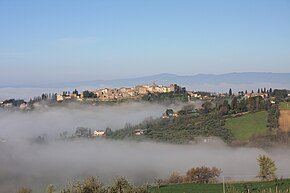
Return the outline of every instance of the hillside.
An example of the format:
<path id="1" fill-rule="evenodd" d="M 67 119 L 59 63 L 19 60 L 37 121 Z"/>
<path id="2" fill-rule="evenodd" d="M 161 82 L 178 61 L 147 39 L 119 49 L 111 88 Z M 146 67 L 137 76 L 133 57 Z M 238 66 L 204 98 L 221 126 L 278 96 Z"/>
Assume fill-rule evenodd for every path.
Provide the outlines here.
<path id="1" fill-rule="evenodd" d="M 227 119 L 225 124 L 226 128 L 227 128 L 231 130 L 235 138 L 239 140 L 246 140 L 250 138 L 253 134 L 262 134 L 267 131 L 267 125 L 268 113 L 265 111 L 260 111 L 262 112 L 250 113 L 246 114 L 239 117 L 231 118 Z"/>
<path id="2" fill-rule="evenodd" d="M 230 130 L 224 127 L 224 119 L 218 115 L 214 112 L 209 113 L 201 115 L 197 113 L 179 116 L 178 117 L 165 119 L 161 118 L 146 120 L 141 123 L 137 125 L 128 125 L 121 129 L 115 131 L 107 137 L 114 139 L 130 139 L 143 140 L 145 139 L 160 142 L 173 143 L 180 144 L 189 143 L 195 140 L 200 137 L 217 137 L 221 139 L 225 142 L 230 143 L 233 138 L 232 134 Z M 144 135 L 138 136 L 133 133 L 138 130 L 144 131 Z"/>

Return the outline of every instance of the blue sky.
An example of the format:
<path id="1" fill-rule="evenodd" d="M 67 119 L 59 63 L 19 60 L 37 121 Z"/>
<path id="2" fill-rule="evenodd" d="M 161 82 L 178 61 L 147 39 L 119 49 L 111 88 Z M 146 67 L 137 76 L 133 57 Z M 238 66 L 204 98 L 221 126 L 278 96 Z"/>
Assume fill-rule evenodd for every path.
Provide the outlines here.
<path id="1" fill-rule="evenodd" d="M 0 0 L 0 63 L 1 71 L 0 82 L 10 84 L 57 82 L 87 80 L 124 78 L 161 73 L 189 74 L 206 73 L 217 73 L 253 71 L 280 72 L 290 72 L 290 0 L 284 0 L 218 0 L 202 0 L 198 1 L 190 0 L 96 0 L 92 1 L 54 0 L 44 1 L 34 0 Z"/>

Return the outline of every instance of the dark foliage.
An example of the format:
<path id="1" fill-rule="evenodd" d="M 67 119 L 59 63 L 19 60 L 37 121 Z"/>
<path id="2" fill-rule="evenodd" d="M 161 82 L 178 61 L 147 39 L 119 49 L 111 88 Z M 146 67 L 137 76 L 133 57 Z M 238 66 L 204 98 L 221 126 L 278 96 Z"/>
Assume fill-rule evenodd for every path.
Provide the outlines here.
<path id="1" fill-rule="evenodd" d="M 134 126 L 130 125 L 126 125 L 126 127 L 122 129 L 114 131 L 110 137 L 114 139 L 134 138 L 137 139 L 149 139 L 154 141 L 174 143 L 180 144 L 183 143 L 188 143 L 195 140 L 196 137 L 208 137 L 215 136 L 220 138 L 226 142 L 230 142 L 233 138 L 233 136 L 230 130 L 224 127 L 225 122 L 223 118 L 216 113 L 212 112 L 213 113 L 200 115 L 196 114 L 190 114 L 172 118 L 168 119 L 164 119 L 160 118 L 156 119 L 146 120 L 139 124 Z M 135 130 L 144 130 L 144 136 L 135 136 L 134 133 Z"/>
<path id="2" fill-rule="evenodd" d="M 272 129 L 274 128 L 278 128 L 279 126 L 279 115 L 280 117 L 279 109 L 278 105 L 272 105 L 268 110 L 268 127 Z"/>
<path id="3" fill-rule="evenodd" d="M 97 98 L 97 97 L 94 93 L 87 90 L 83 92 L 83 97 L 86 98 Z"/>
<path id="4" fill-rule="evenodd" d="M 143 96 L 142 99 L 142 100 L 147 101 L 162 102 L 166 101 L 168 102 L 181 101 L 183 102 L 188 101 L 188 94 L 185 92 L 170 92 L 166 93 L 149 93 Z"/>

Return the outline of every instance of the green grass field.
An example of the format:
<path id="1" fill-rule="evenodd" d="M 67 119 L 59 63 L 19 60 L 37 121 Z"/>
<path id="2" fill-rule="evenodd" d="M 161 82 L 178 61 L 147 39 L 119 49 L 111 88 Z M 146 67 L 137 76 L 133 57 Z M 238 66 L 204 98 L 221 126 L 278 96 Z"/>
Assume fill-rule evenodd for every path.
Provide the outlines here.
<path id="1" fill-rule="evenodd" d="M 226 120 L 226 127 L 231 130 L 236 139 L 241 140 L 246 140 L 254 134 L 260 134 L 264 133 L 267 129 L 267 125 L 268 113 L 265 111 L 261 111 L 259 112 L 254 113 L 250 113 L 240 116 L 241 117 L 230 118 Z"/>
<path id="2" fill-rule="evenodd" d="M 177 184 L 173 185 L 167 185 L 163 186 L 158 189 L 157 187 L 153 187 L 151 190 L 152 193 L 222 193 L 223 191 L 223 185 L 221 184 Z M 247 192 L 245 191 L 244 191 L 246 186 L 250 189 L 252 193 L 261 192 L 261 189 L 265 189 L 269 190 L 271 188 L 273 193 L 274 191 L 275 193 L 275 188 L 277 183 L 273 181 L 274 182 L 258 182 L 238 183 L 234 183 L 226 184 L 226 193 L 230 191 L 227 191 L 230 187 L 233 187 L 240 192 Z M 290 188 L 290 179 L 285 180 L 279 181 L 278 185 L 278 189 L 283 191 Z"/>
<path id="3" fill-rule="evenodd" d="M 282 110 L 290 110 L 290 102 L 281 102 L 279 105 L 279 109 Z"/>

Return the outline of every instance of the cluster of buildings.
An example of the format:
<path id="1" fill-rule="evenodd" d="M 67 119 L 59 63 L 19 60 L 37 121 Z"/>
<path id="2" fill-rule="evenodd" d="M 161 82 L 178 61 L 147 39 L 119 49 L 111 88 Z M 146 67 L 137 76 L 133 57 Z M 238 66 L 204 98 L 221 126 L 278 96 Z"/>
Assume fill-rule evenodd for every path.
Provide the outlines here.
<path id="1" fill-rule="evenodd" d="M 106 131 L 102 130 L 94 130 L 93 133 L 93 137 L 105 137 L 106 135 Z M 135 129 L 137 130 L 134 130 L 133 134 L 139 136 L 139 135 L 143 135 L 144 134 L 144 130 L 139 129 Z"/>
<path id="2" fill-rule="evenodd" d="M 177 93 L 182 92 L 186 92 L 186 91 L 185 87 L 181 87 L 175 84 L 174 84 L 167 86 L 152 84 L 154 85 L 147 86 L 149 85 L 140 85 L 133 87 L 129 88 L 125 87 L 117 88 L 109 89 L 111 88 L 100 89 L 93 91 L 85 91 L 79 94 L 77 90 L 76 90 L 71 93 L 68 91 L 62 92 L 64 93 L 56 95 L 56 101 L 61 102 L 66 100 L 87 101 L 110 101 L 128 99 L 136 99 L 140 98 L 145 95 L 151 93 L 164 93 L 175 92 Z"/>
<path id="3" fill-rule="evenodd" d="M 247 99 L 253 97 L 257 97 L 268 98 L 269 96 L 269 94 L 267 93 L 248 93 L 243 96 Z"/>

